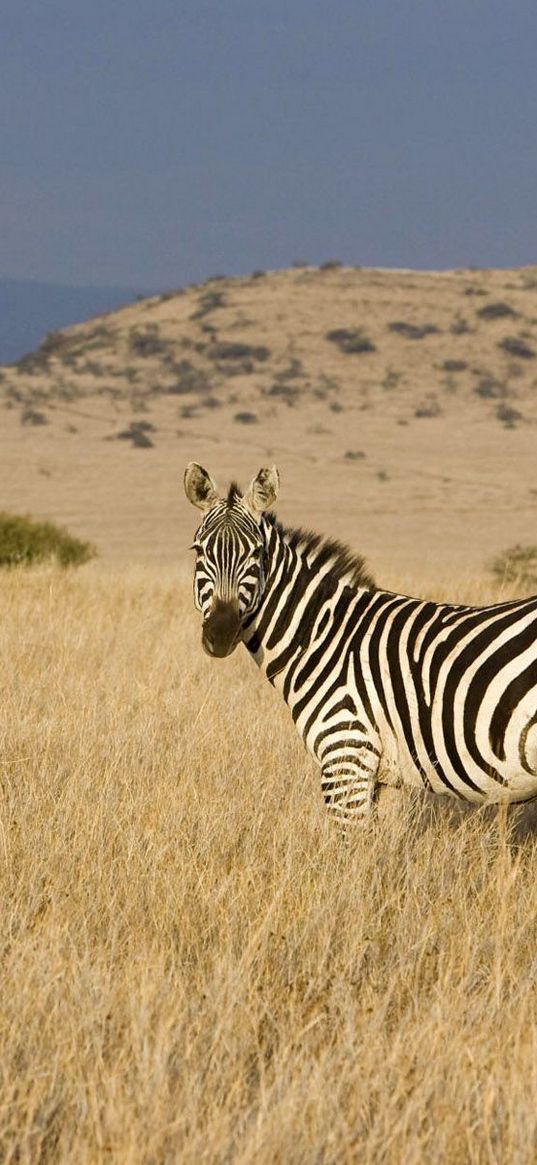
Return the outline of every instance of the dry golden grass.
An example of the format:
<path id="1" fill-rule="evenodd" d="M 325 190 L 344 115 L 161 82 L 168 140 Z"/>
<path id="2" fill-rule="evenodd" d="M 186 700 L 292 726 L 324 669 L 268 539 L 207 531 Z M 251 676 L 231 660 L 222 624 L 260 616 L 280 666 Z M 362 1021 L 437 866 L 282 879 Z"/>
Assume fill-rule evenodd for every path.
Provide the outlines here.
<path id="1" fill-rule="evenodd" d="M 514 831 L 503 815 L 460 814 L 412 798 L 358 838 L 350 853 L 343 853 L 324 815 L 318 779 L 278 701 L 243 654 L 217 664 L 203 657 L 189 589 L 180 577 L 139 570 L 121 574 L 90 568 L 76 575 L 47 570 L 1 576 L 1 747 L 2 995 L 0 1029 L 0 1159 L 6 1163 L 93 1163 L 250 1162 L 533 1162 L 537 1151 L 537 934 L 535 841 L 531 832 Z"/>

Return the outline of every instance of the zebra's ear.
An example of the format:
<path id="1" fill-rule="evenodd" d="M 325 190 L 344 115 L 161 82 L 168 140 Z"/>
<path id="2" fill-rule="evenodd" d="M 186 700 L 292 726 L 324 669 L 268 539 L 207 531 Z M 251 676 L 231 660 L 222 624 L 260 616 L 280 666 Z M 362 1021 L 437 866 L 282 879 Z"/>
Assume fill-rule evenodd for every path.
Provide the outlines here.
<path id="1" fill-rule="evenodd" d="M 195 462 L 190 462 L 185 470 L 184 483 L 185 493 L 189 501 L 196 507 L 205 512 L 212 508 L 219 500 L 217 488 L 209 473 L 199 464 Z"/>
<path id="2" fill-rule="evenodd" d="M 243 499 L 243 504 L 247 507 L 254 517 L 257 517 L 273 504 L 278 496 L 279 488 L 279 475 L 278 468 L 274 465 L 268 468 L 262 468 L 252 481 Z"/>

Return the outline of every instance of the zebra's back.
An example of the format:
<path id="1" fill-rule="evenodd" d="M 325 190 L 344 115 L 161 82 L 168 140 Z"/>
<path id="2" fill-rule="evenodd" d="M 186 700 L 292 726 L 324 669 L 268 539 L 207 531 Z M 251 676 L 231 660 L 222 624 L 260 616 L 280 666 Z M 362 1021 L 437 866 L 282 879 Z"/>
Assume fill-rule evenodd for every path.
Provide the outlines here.
<path id="1" fill-rule="evenodd" d="M 377 592 L 355 629 L 353 641 L 354 679 L 356 703 L 367 710 L 381 740 L 381 765 L 398 770 L 401 780 L 475 801 L 524 800 L 537 795 L 537 598 L 480 608 L 446 606 Z"/>

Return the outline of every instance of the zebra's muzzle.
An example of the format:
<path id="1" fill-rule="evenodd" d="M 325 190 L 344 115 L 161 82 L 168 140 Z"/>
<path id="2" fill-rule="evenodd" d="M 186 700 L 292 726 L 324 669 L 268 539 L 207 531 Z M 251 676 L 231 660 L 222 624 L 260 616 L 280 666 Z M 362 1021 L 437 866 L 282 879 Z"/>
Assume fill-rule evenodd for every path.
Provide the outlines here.
<path id="1" fill-rule="evenodd" d="M 210 656 L 222 658 L 230 655 L 239 641 L 241 628 L 239 605 L 236 600 L 227 601 L 219 599 L 215 599 L 210 613 L 203 625 L 202 632 L 202 645 L 204 649 Z"/>

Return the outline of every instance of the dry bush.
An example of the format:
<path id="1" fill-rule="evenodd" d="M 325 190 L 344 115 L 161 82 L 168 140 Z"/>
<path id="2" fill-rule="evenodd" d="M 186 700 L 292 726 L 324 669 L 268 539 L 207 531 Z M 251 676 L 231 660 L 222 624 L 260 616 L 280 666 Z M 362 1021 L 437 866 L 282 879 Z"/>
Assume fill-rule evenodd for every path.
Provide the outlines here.
<path id="1" fill-rule="evenodd" d="M 368 353 L 376 351 L 376 346 L 360 326 L 354 328 L 342 328 L 334 329 L 326 333 L 325 338 L 330 341 L 336 344 L 341 352 L 348 354 L 359 354 Z"/>
<path id="2" fill-rule="evenodd" d="M 76 576 L 45 568 L 2 576 L 1 756 L 2 1004 L 0 1015 L 0 1158 L 2 1162 L 137 1165 L 153 1163 L 276 1162 L 533 1162 L 537 1146 L 537 916 L 535 908 L 535 845 L 531 834 L 514 839 L 503 814 L 459 814 L 411 798 L 356 838 L 351 852 L 343 852 L 324 814 L 317 773 L 303 752 L 284 708 L 243 651 L 226 661 L 209 661 L 202 653 L 188 585 L 173 576 L 140 571 L 121 575 L 90 568 Z"/>

